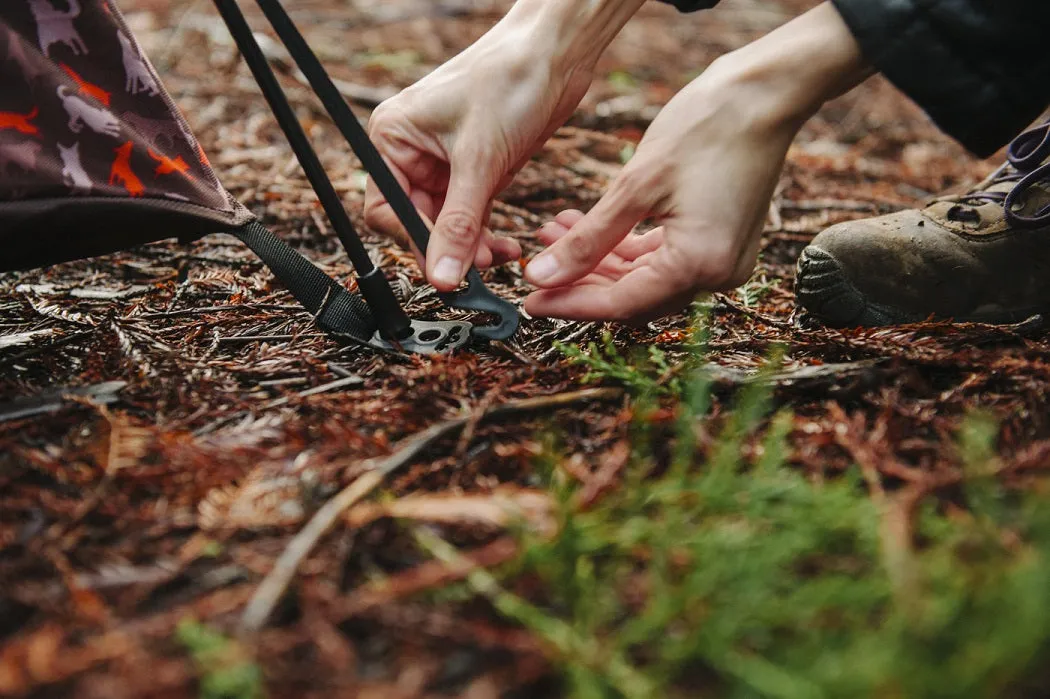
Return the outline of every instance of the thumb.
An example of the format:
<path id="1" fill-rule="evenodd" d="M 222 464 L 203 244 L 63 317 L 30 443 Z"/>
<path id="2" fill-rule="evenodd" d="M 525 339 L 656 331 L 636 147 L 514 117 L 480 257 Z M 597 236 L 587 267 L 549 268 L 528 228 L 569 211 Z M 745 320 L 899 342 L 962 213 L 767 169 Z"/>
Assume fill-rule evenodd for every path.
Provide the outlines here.
<path id="1" fill-rule="evenodd" d="M 530 261 L 525 270 L 525 279 L 537 286 L 547 288 L 562 286 L 577 280 L 588 274 L 621 242 L 640 220 L 648 214 L 651 206 L 646 192 L 629 183 L 638 179 L 625 171 L 612 185 L 609 190 L 589 212 L 572 225 L 571 230 Z"/>
<path id="2" fill-rule="evenodd" d="M 434 225 L 426 256 L 428 280 L 440 291 L 452 291 L 459 285 L 475 258 L 483 234 L 484 218 L 496 184 L 487 175 L 485 165 L 474 160 L 467 164 L 453 164 L 445 201 Z"/>

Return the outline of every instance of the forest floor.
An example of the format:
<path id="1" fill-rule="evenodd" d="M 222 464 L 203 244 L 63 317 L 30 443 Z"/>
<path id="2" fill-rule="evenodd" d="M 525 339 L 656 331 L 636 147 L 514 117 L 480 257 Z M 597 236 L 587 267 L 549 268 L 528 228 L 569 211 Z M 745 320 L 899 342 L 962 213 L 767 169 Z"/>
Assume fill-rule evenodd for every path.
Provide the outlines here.
<path id="1" fill-rule="evenodd" d="M 930 323 L 883 329 L 826 330 L 797 314 L 792 291 L 795 258 L 808 240 L 831 223 L 915 206 L 937 193 L 976 182 L 995 165 L 971 159 L 886 82 L 875 79 L 832 103 L 806 125 L 790 154 L 771 209 L 758 270 L 745 287 L 701 301 L 699 310 L 638 329 L 527 318 L 513 340 L 447 357 L 405 357 L 342 346 L 323 336 L 259 261 L 233 237 L 209 236 L 186 247 L 165 243 L 40 271 L 0 274 L 0 694 L 79 697 L 286 696 L 436 697 L 559 696 L 1045 696 L 1050 604 L 1044 604 L 1050 519 L 1024 493 L 1040 492 L 1050 457 L 1050 341 L 1039 318 L 1014 326 Z M 563 208 L 592 206 L 662 104 L 720 54 L 759 36 L 813 3 L 790 0 L 728 0 L 715 10 L 686 17 L 655 3 L 630 24 L 599 65 L 599 78 L 577 114 L 524 169 L 494 207 L 491 227 L 537 252 L 533 231 Z M 297 164 L 209 3 L 126 0 L 121 5 L 229 190 L 283 237 L 341 280 L 352 273 Z M 335 76 L 346 83 L 359 114 L 454 55 L 498 20 L 510 2 L 301 0 L 293 15 Z M 364 175 L 319 107 L 285 69 L 285 85 L 356 222 L 361 223 Z M 249 603 L 296 535 L 335 495 L 350 500 L 265 607 Z M 372 234 L 368 245 L 397 282 L 415 316 L 446 317 L 409 256 Z M 484 273 L 494 291 L 517 302 L 529 292 L 518 264 Z M 47 414 L 9 420 L 16 398 L 49 395 L 63 406 Z M 124 387 L 68 398 L 71 389 L 121 381 Z M 453 419 L 423 443 L 412 436 Z M 777 366 L 751 380 L 772 356 Z"/>

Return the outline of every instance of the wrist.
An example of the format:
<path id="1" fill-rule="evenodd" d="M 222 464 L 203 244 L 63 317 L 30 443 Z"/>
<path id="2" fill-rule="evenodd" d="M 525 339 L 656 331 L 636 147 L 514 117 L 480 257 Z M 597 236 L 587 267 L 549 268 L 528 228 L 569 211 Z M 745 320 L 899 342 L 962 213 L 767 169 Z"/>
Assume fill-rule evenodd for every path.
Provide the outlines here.
<path id="1" fill-rule="evenodd" d="M 507 25 L 518 41 L 524 42 L 534 56 L 550 63 L 553 67 L 566 71 L 593 67 L 604 50 L 646 0 L 518 0 L 501 23 Z"/>
<path id="2" fill-rule="evenodd" d="M 844 93 L 875 73 L 863 57 L 860 47 L 837 11 L 828 1 L 758 40 L 719 59 L 708 69 L 715 81 L 725 84 L 725 89 L 740 97 L 758 121 L 766 121 L 772 126 L 790 126 L 797 129 L 827 101 Z"/>

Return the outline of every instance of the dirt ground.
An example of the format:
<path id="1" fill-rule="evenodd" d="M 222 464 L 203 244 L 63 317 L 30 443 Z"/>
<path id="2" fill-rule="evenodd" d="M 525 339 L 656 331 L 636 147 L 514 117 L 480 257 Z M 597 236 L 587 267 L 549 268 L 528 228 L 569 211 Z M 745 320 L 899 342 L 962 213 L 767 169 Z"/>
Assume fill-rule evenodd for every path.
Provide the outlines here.
<path id="1" fill-rule="evenodd" d="M 127 382 L 109 405 L 83 396 L 54 413 L 0 422 L 0 694 L 94 697 L 195 696 L 199 672 L 176 637 L 179 622 L 190 617 L 232 635 L 248 601 L 291 539 L 322 503 L 360 476 L 363 462 L 435 423 L 515 400 L 580 390 L 583 371 L 561 358 L 552 341 L 588 342 L 611 330 L 619 346 L 657 345 L 672 354 L 681 349 L 687 321 L 679 316 L 639 330 L 527 318 L 513 341 L 445 358 L 396 357 L 339 345 L 320 334 L 254 256 L 232 237 L 212 236 L 186 247 L 166 244 L 33 272 L 0 275 L 0 336 L 34 333 L 14 346 L 0 345 L 0 415 L 19 397 L 113 381 Z M 921 498 L 951 487 L 957 468 L 951 437 L 964 413 L 979 406 L 1002 420 L 999 446 L 1005 477 L 1021 481 L 1050 463 L 1048 344 L 1038 319 L 1015 327 L 928 324 L 877 330 L 828 330 L 797 317 L 792 291 L 794 258 L 809 239 L 830 223 L 915 206 L 935 193 L 977 181 L 994 166 L 970 158 L 889 85 L 877 78 L 829 105 L 806 126 L 790 153 L 769 217 L 759 269 L 746 288 L 714 298 L 711 360 L 736 369 L 755 368 L 777 343 L 786 347 L 786 369 L 830 363 L 856 363 L 839 378 L 781 386 L 778 397 L 796 411 L 792 462 L 818 478 L 860 463 Z M 338 526 L 310 553 L 266 627 L 250 643 L 271 696 L 466 697 L 540 696 L 551 671 L 534 639 L 485 610 L 420 603 L 410 592 L 440 587 L 444 580 L 382 512 L 349 511 L 351 526 Z M 790 0 L 727 0 L 719 9 L 686 17 L 654 4 L 630 24 L 598 67 L 600 77 L 578 113 L 498 199 L 491 226 L 536 251 L 531 232 L 564 207 L 591 207 L 659 107 L 717 56 L 778 25 L 812 3 Z M 351 277 L 349 263 L 327 228 L 315 199 L 209 2 L 124 0 L 121 5 L 229 189 L 273 228 L 339 279 Z M 500 0 L 299 1 L 293 15 L 336 77 L 349 84 L 359 113 L 461 50 L 495 22 L 510 3 Z M 436 440 L 380 487 L 392 497 L 426 494 L 527 497 L 532 491 L 531 465 L 545 433 L 553 432 L 584 471 L 598 470 L 625 438 L 631 411 L 616 396 L 471 423 L 463 436 Z M 285 84 L 356 222 L 360 222 L 363 175 L 321 110 L 286 69 Z M 369 247 L 395 277 L 413 315 L 446 318 L 409 256 L 372 235 Z M 486 566 L 512 555 L 499 524 L 446 527 L 449 538 Z M 528 292 L 517 264 L 485 274 L 493 289 L 519 302 Z M 379 599 L 362 592 L 379 575 L 395 581 Z"/>

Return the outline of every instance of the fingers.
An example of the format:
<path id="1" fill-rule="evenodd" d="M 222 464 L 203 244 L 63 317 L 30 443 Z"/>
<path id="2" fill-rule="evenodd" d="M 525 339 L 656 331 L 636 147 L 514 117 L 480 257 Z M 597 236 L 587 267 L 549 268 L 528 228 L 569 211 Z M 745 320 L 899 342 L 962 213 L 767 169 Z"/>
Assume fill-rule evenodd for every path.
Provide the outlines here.
<path id="1" fill-rule="evenodd" d="M 484 224 L 483 217 L 488 208 L 495 185 L 494 178 L 486 171 L 492 165 L 472 159 L 465 163 L 457 163 L 453 165 L 447 194 L 431 235 L 427 256 L 427 277 L 434 287 L 442 291 L 452 291 L 459 285 L 476 256 L 482 239 Z"/>
<path id="2" fill-rule="evenodd" d="M 487 264 L 482 264 L 476 261 L 480 268 L 484 268 L 501 265 L 513 261 L 519 260 L 522 255 L 522 249 L 520 243 L 516 240 L 511 238 L 495 236 L 491 231 L 487 231 L 483 241 L 483 247 L 487 247 L 490 251 L 491 255 L 491 261 Z"/>
<path id="3" fill-rule="evenodd" d="M 634 240 L 638 252 L 653 246 L 631 261 L 614 254 L 600 264 L 595 272 L 574 283 L 553 289 L 543 289 L 532 294 L 526 299 L 525 310 L 532 315 L 579 320 L 613 320 L 625 322 L 636 322 L 656 318 L 684 307 L 700 289 L 689 250 L 681 248 L 668 230 L 660 227 Z M 604 270 L 611 260 L 619 269 L 609 273 Z"/>
<path id="4" fill-rule="evenodd" d="M 508 238 L 497 237 L 489 228 L 485 228 L 473 263 L 480 269 L 485 269 L 521 259 L 522 253 L 521 245 L 515 240 Z M 494 202 L 490 200 L 486 209 L 483 220 L 487 223 L 490 221 Z"/>
<path id="5" fill-rule="evenodd" d="M 757 244 L 753 244 L 741 254 L 723 241 L 709 240 L 698 246 L 695 234 L 689 237 L 681 228 L 661 227 L 623 242 L 595 268 L 594 272 L 575 282 L 556 288 L 537 291 L 526 299 L 525 310 L 532 315 L 578 320 L 613 320 L 631 323 L 650 320 L 682 309 L 702 290 L 719 290 L 732 288 L 746 281 L 754 266 Z M 542 235 L 556 239 L 560 234 L 552 224 Z"/>
<path id="6" fill-rule="evenodd" d="M 635 269 L 611 284 L 596 280 L 578 283 L 571 286 L 534 292 L 526 299 L 525 310 L 531 315 L 586 321 L 616 320 L 623 322 L 639 322 L 653 319 L 682 308 L 690 302 L 695 294 L 695 288 L 689 287 L 669 286 L 653 266 L 644 266 Z"/>
<path id="7" fill-rule="evenodd" d="M 483 232 L 473 263 L 480 269 L 486 269 L 520 259 L 522 254 L 520 243 L 514 239 L 496 236 L 491 230 L 486 228 Z"/>
<path id="8" fill-rule="evenodd" d="M 373 230 L 391 238 L 400 246 L 413 252 L 421 268 L 425 268 L 424 258 L 411 240 L 398 217 L 370 177 L 366 185 L 366 191 L 364 215 L 366 225 Z M 520 243 L 513 239 L 497 237 L 485 227 L 473 263 L 483 269 L 520 259 L 522 253 Z M 411 199 L 430 230 L 434 228 L 433 220 L 441 206 L 441 197 L 420 189 L 411 189 L 403 175 L 395 170 L 398 179 L 407 190 Z"/>
<path id="9" fill-rule="evenodd" d="M 576 209 L 568 209 L 562 211 L 555 216 L 554 222 L 570 230 L 574 226 L 584 217 L 584 213 Z"/>
<path id="10" fill-rule="evenodd" d="M 377 190 L 370 199 L 366 192 L 366 202 L 364 214 L 366 226 L 392 239 L 400 246 L 413 252 L 421 268 L 424 266 L 423 256 L 414 243 L 391 206 Z M 433 197 L 427 193 L 419 190 L 409 191 L 410 199 L 428 227 L 432 227 L 432 220 L 436 206 Z M 365 189 L 376 187 L 370 178 Z"/>
<path id="11" fill-rule="evenodd" d="M 640 235 L 628 234 L 599 265 L 596 270 L 614 255 L 626 261 L 633 261 L 646 254 L 652 252 L 661 246 L 664 239 L 664 230 L 662 226 L 650 230 Z M 553 221 L 543 225 L 537 232 L 537 237 L 543 244 L 548 246 L 552 245 L 566 235 L 569 231 L 569 227 L 560 223 L 558 216 Z M 575 221 L 584 215 L 578 212 L 571 212 L 579 216 L 569 219 Z"/>
<path id="12" fill-rule="evenodd" d="M 645 256 L 659 248 L 664 240 L 664 227 L 658 227 L 640 235 L 629 234 L 607 255 L 594 268 L 591 273 L 579 281 L 580 284 L 594 281 L 606 284 L 613 283 L 643 263 Z M 581 212 L 569 210 L 557 216 L 538 230 L 537 237 L 544 244 L 549 247 L 569 233 L 569 226 L 579 221 L 583 216 Z"/>
<path id="13" fill-rule="evenodd" d="M 629 235 L 615 248 L 614 252 L 627 260 L 635 261 L 661 247 L 665 238 L 665 228 L 661 226 L 650 230 L 641 235 Z"/>
<path id="14" fill-rule="evenodd" d="M 546 288 L 557 287 L 576 281 L 592 271 L 625 237 L 640 220 L 649 212 L 651 205 L 645 192 L 639 192 L 627 184 L 638 177 L 622 175 L 588 214 L 573 223 L 569 232 L 556 241 L 545 251 L 532 260 L 526 271 L 526 279 L 537 286 Z M 572 217 L 569 212 L 563 212 L 563 221 L 570 221 Z"/>
<path id="15" fill-rule="evenodd" d="M 366 181 L 364 213 L 365 224 L 372 229 L 395 240 L 403 247 L 409 247 L 407 234 L 396 215 L 372 178 L 368 177 Z M 391 166 L 391 171 L 401 186 L 407 192 L 411 193 L 412 189 L 406 177 L 396 168 Z"/>
<path id="16" fill-rule="evenodd" d="M 400 246 L 407 249 L 411 246 L 407 233 L 402 226 L 398 218 L 385 200 L 372 200 L 366 206 L 364 214 L 365 223 L 372 230 L 392 239 Z"/>

